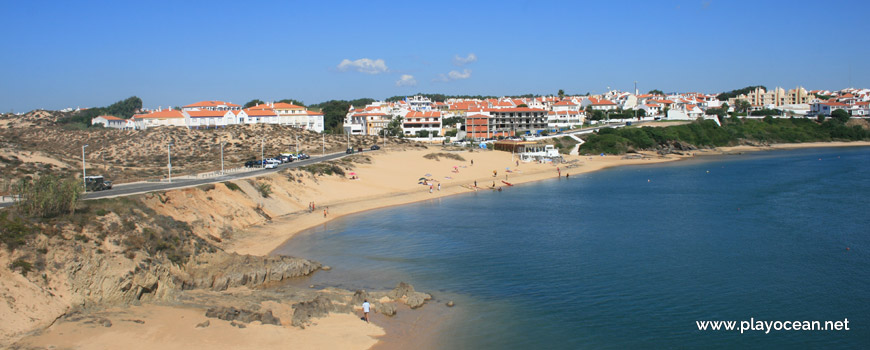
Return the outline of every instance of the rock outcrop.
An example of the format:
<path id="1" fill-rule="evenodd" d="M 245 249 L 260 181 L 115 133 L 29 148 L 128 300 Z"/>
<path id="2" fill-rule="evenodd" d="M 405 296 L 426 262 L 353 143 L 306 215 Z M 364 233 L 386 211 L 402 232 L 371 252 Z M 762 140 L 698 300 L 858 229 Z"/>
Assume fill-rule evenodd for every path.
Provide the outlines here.
<path id="1" fill-rule="evenodd" d="M 387 297 L 394 300 L 403 302 L 413 309 L 423 306 L 427 300 L 431 299 L 431 295 L 420 292 L 416 292 L 413 286 L 404 282 L 400 282 L 394 289 L 387 293 Z"/>
<path id="2" fill-rule="evenodd" d="M 220 291 L 233 287 L 243 286 L 254 287 L 282 281 L 294 277 L 307 276 L 321 267 L 320 263 L 304 259 L 285 256 L 259 256 L 219 253 L 203 254 L 192 259 L 186 266 L 185 272 L 188 276 L 183 283 L 183 289 L 203 288 Z"/>

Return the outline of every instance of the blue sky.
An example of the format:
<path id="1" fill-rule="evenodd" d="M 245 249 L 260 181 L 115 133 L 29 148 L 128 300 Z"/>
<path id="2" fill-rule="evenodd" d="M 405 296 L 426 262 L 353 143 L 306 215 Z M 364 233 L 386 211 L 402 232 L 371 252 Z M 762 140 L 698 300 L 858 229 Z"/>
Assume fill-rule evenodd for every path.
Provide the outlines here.
<path id="1" fill-rule="evenodd" d="M 0 35 L 0 112 L 106 105 L 129 96 L 140 96 L 147 107 L 174 106 L 214 99 L 243 103 L 251 99 L 274 100 L 291 97 L 309 104 L 332 99 L 381 98 L 418 92 L 497 95 L 532 93 L 553 94 L 560 88 L 569 93 L 603 92 L 608 87 L 631 90 L 636 79 L 640 90 L 719 92 L 756 84 L 814 89 L 839 89 L 851 86 L 870 87 L 866 20 L 870 7 L 867 1 L 593 1 L 508 1 L 486 2 L 458 1 L 349 2 L 339 1 L 20 1 L 0 0 L 3 28 Z"/>

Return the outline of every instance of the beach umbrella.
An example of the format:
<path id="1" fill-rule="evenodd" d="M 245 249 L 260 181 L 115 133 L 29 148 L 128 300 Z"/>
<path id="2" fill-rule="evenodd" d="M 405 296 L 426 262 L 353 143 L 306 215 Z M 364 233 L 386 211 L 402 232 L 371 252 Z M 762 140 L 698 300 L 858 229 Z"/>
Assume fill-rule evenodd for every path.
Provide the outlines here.
<path id="1" fill-rule="evenodd" d="M 428 173 L 424 175 L 427 177 L 431 177 L 432 175 Z"/>
<path id="2" fill-rule="evenodd" d="M 350 172 L 349 175 L 356 175 L 356 173 L 354 172 Z"/>
<path id="3" fill-rule="evenodd" d="M 426 180 L 428 179 L 426 177 L 422 177 L 418 179 L 419 181 Z"/>

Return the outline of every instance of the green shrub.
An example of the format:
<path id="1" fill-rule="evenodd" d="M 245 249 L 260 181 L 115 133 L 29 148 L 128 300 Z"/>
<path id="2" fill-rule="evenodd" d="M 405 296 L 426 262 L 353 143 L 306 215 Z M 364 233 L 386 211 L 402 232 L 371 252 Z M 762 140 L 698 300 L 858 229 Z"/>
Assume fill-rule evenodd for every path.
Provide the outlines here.
<path id="1" fill-rule="evenodd" d="M 28 272 L 32 271 L 32 264 L 29 262 L 22 259 L 18 259 L 11 264 L 11 269 L 13 269 L 20 268 L 21 270 L 22 275 L 26 276 Z"/>
<path id="2" fill-rule="evenodd" d="M 47 174 L 41 176 L 33 181 L 26 179 L 21 179 L 18 184 L 16 190 L 22 199 L 14 205 L 21 212 L 28 216 L 45 218 L 52 217 L 65 213 L 73 213 L 77 202 L 82 194 L 82 186 L 80 182 L 74 179 L 70 178 L 63 179 L 53 175 Z"/>
<path id="3" fill-rule="evenodd" d="M 0 241 L 6 245 L 7 249 L 12 250 L 26 243 L 27 236 L 34 232 L 33 227 L 26 221 L 19 217 L 15 217 L 10 218 L 10 212 L 6 211 L 0 211 Z"/>
<path id="4" fill-rule="evenodd" d="M 95 215 L 100 216 L 104 216 L 108 214 L 108 211 L 102 208 L 99 209 L 95 211 Z"/>
<path id="5" fill-rule="evenodd" d="M 232 182 L 227 181 L 222 183 L 229 189 L 233 191 L 241 191 L 241 188 L 236 184 Z"/>
<path id="6" fill-rule="evenodd" d="M 264 182 L 262 182 L 257 184 L 256 188 L 257 190 L 263 198 L 269 198 L 272 192 L 271 186 L 272 185 Z"/>
<path id="7" fill-rule="evenodd" d="M 451 159 L 459 161 L 465 161 L 465 160 L 461 155 L 453 153 L 448 153 L 441 152 L 437 153 L 430 153 L 423 156 L 426 159 L 440 161 L 440 158 L 444 158 Z"/>

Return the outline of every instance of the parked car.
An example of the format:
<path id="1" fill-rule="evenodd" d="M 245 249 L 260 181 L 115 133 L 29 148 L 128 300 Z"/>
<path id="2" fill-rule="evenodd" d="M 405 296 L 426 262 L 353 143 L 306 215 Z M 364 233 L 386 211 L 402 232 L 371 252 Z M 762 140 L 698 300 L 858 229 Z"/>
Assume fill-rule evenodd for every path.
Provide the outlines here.
<path id="1" fill-rule="evenodd" d="M 112 188 L 112 182 L 105 180 L 103 176 L 85 176 L 86 191 L 96 191 L 107 190 Z"/>
<path id="2" fill-rule="evenodd" d="M 264 168 L 266 169 L 270 169 L 277 168 L 277 167 L 279 163 L 273 162 L 267 162 Z"/>
<path id="3" fill-rule="evenodd" d="M 299 153 L 297 156 L 298 160 L 303 160 L 308 159 L 311 157 L 308 155 L 303 153 Z"/>
<path id="4" fill-rule="evenodd" d="M 349 148 L 346 150 L 346 154 L 353 154 L 354 152 L 355 151 L 351 148 Z"/>
<path id="5" fill-rule="evenodd" d="M 289 163 L 293 161 L 294 161 L 294 159 L 293 155 L 289 154 L 282 154 L 281 156 L 277 157 L 282 163 Z"/>
<path id="6" fill-rule="evenodd" d="M 380 146 L 376 145 L 372 145 L 371 148 L 372 151 L 379 150 L 380 148 Z"/>

